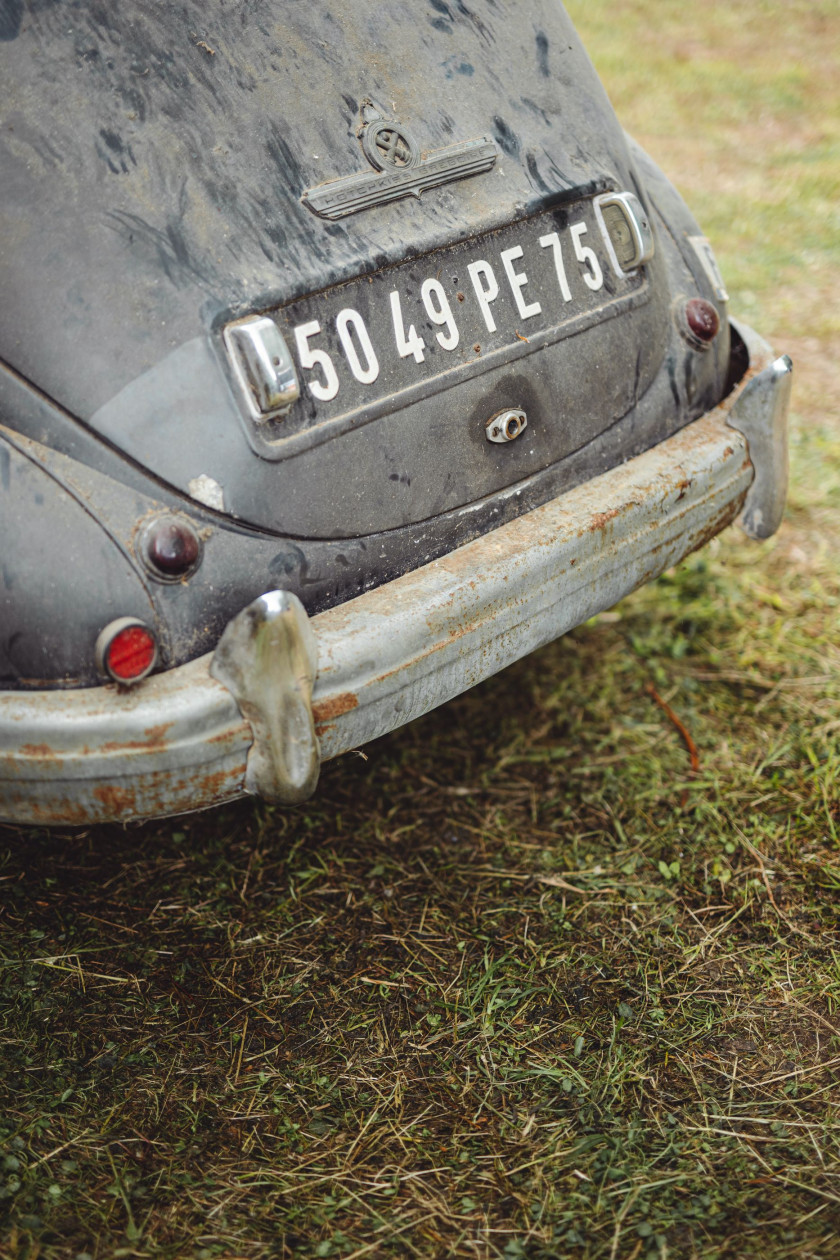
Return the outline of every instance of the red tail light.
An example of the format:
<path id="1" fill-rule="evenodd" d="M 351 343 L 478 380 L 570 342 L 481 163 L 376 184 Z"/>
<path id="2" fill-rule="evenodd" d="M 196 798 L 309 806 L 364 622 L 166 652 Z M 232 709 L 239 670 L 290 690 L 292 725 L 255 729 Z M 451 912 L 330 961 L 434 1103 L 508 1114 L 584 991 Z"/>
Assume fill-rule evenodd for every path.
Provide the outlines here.
<path id="1" fill-rule="evenodd" d="M 145 553 L 144 558 L 156 577 L 170 580 L 180 580 L 197 567 L 201 556 L 201 546 L 198 535 L 192 525 L 184 519 L 173 516 L 165 516 L 152 521 L 145 529 L 140 551 Z"/>
<path id="2" fill-rule="evenodd" d="M 157 662 L 157 643 L 154 633 L 140 620 L 128 617 L 113 621 L 100 632 L 96 646 L 97 666 L 102 673 L 115 682 L 125 685 L 137 683 L 151 672 Z"/>
<path id="3" fill-rule="evenodd" d="M 714 305 L 703 298 L 692 298 L 685 305 L 685 316 L 689 329 L 702 343 L 710 343 L 716 336 L 720 327 L 720 321 L 718 313 Z"/>

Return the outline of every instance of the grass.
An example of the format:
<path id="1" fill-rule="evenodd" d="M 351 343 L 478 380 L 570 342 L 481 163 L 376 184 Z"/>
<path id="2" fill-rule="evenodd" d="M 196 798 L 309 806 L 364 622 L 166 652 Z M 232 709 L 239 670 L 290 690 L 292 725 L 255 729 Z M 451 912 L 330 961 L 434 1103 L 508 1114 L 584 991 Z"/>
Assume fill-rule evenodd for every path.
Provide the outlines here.
<path id="1" fill-rule="evenodd" d="M 650 588 L 424 720 L 326 769 L 315 801 L 288 812 L 249 802 L 169 823 L 59 833 L 0 829 L 0 1212 L 0 1254 L 20 1260 L 95 1257 L 478 1257 L 637 1260 L 840 1257 L 840 791 L 840 458 L 836 311 L 837 75 L 826 71 L 838 28 L 836 4 L 710 4 L 687 20 L 683 5 L 575 2 L 570 9 L 626 123 L 679 182 L 718 247 L 739 312 L 797 357 L 790 512 L 777 538 L 755 546 L 732 530 Z"/>

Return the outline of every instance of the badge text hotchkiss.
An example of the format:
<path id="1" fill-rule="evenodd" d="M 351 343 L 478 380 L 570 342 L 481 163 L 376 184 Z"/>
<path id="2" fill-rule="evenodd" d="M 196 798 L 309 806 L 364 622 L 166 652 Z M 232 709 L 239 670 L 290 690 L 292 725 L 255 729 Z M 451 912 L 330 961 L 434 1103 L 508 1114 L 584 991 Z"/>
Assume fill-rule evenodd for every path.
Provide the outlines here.
<path id="1" fill-rule="evenodd" d="M 426 189 L 489 171 L 496 161 L 497 148 L 489 137 L 481 137 L 435 150 L 423 156 L 404 126 L 376 117 L 362 131 L 362 147 L 371 164 L 377 169 L 337 179 L 305 191 L 302 200 L 314 213 L 329 219 L 337 219 L 371 207 L 409 196 L 418 197 Z"/>

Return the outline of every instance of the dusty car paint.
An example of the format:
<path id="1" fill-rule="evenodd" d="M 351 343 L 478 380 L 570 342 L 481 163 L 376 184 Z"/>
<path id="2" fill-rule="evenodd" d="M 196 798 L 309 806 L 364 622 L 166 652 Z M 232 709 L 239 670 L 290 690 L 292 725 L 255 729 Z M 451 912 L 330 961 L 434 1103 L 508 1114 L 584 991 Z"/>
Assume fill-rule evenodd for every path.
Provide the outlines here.
<path id="1" fill-rule="evenodd" d="M 101 6 L 88 0 L 70 9 L 45 4 L 14 10 L 0 43 L 5 122 L 0 135 L 0 289 L 12 296 L 0 309 L 0 458 L 13 465 L 0 636 L 0 687 L 37 689 L 98 685 L 93 645 L 101 627 L 120 614 L 142 617 L 155 629 L 165 670 L 213 648 L 229 619 L 265 589 L 287 588 L 313 616 L 454 549 L 660 441 L 716 404 L 724 390 L 730 355 L 725 308 L 691 243 L 701 230 L 662 175 L 623 134 L 566 14 L 553 0 L 472 8 L 358 0 L 352 5 L 260 3 L 246 12 L 220 4 Z M 255 424 L 241 396 L 224 331 L 243 316 L 272 313 L 295 353 L 295 330 L 322 319 L 315 347 L 343 355 L 333 317 L 343 306 L 369 324 L 380 366 L 375 382 L 359 385 L 344 365 L 335 416 L 309 392 L 314 376 L 298 365 L 302 395 L 277 426 Z M 371 170 L 363 144 L 371 112 L 414 136 L 420 164 L 453 146 L 486 136 L 486 169 L 332 222 L 306 204 L 311 191 Z M 587 226 L 581 243 L 598 244 L 592 201 L 610 189 L 637 194 L 652 223 L 656 252 L 629 280 L 602 253 L 603 288 L 592 296 L 575 257 L 573 230 Z M 445 287 L 462 335 L 448 359 L 431 319 L 418 332 L 447 369 L 432 375 L 388 346 L 391 293 L 399 294 L 404 318 L 429 279 Z M 203 559 L 185 581 L 164 586 L 145 564 L 141 540 L 152 516 L 182 515 L 203 538 Z M 681 337 L 670 307 L 679 294 L 701 294 L 721 311 L 721 331 L 709 353 L 695 353 Z M 553 275 L 552 251 L 539 243 L 555 233 L 566 251 L 575 317 L 544 287 Z M 482 261 L 499 283 L 495 334 L 487 329 L 469 269 Z M 516 442 L 487 443 L 487 421 L 505 409 L 523 411 L 529 426 Z M 71 573 L 62 625 L 52 615 L 52 595 Z M 523 320 L 541 286 L 543 314 Z"/>

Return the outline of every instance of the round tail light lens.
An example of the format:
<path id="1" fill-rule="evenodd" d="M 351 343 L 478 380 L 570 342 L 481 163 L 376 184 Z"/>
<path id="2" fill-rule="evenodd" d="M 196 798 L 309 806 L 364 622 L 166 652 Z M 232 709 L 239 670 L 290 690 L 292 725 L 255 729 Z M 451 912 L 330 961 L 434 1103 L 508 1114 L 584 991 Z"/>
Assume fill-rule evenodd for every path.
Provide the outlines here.
<path id="1" fill-rule="evenodd" d="M 708 350 L 720 330 L 720 318 L 716 307 L 706 299 L 696 297 L 685 301 L 679 298 L 674 308 L 677 326 L 684 340 L 695 350 Z"/>
<path id="2" fill-rule="evenodd" d="M 126 617 L 114 621 L 104 628 L 97 639 L 96 650 L 97 665 L 101 673 L 121 685 L 131 685 L 140 681 L 148 675 L 156 664 L 158 651 L 156 638 L 152 630 L 138 619 Z"/>
<path id="3" fill-rule="evenodd" d="M 178 580 L 190 574 L 197 567 L 201 557 L 201 546 L 198 535 L 191 524 L 182 518 L 167 516 L 151 521 L 144 531 L 141 545 L 144 551 L 144 559 L 156 577 L 165 580 Z"/>
<path id="4" fill-rule="evenodd" d="M 705 343 L 711 342 L 719 332 L 720 322 L 717 310 L 713 304 L 702 298 L 693 298 L 686 303 L 685 314 L 688 326 L 693 334 L 700 340 Z"/>

